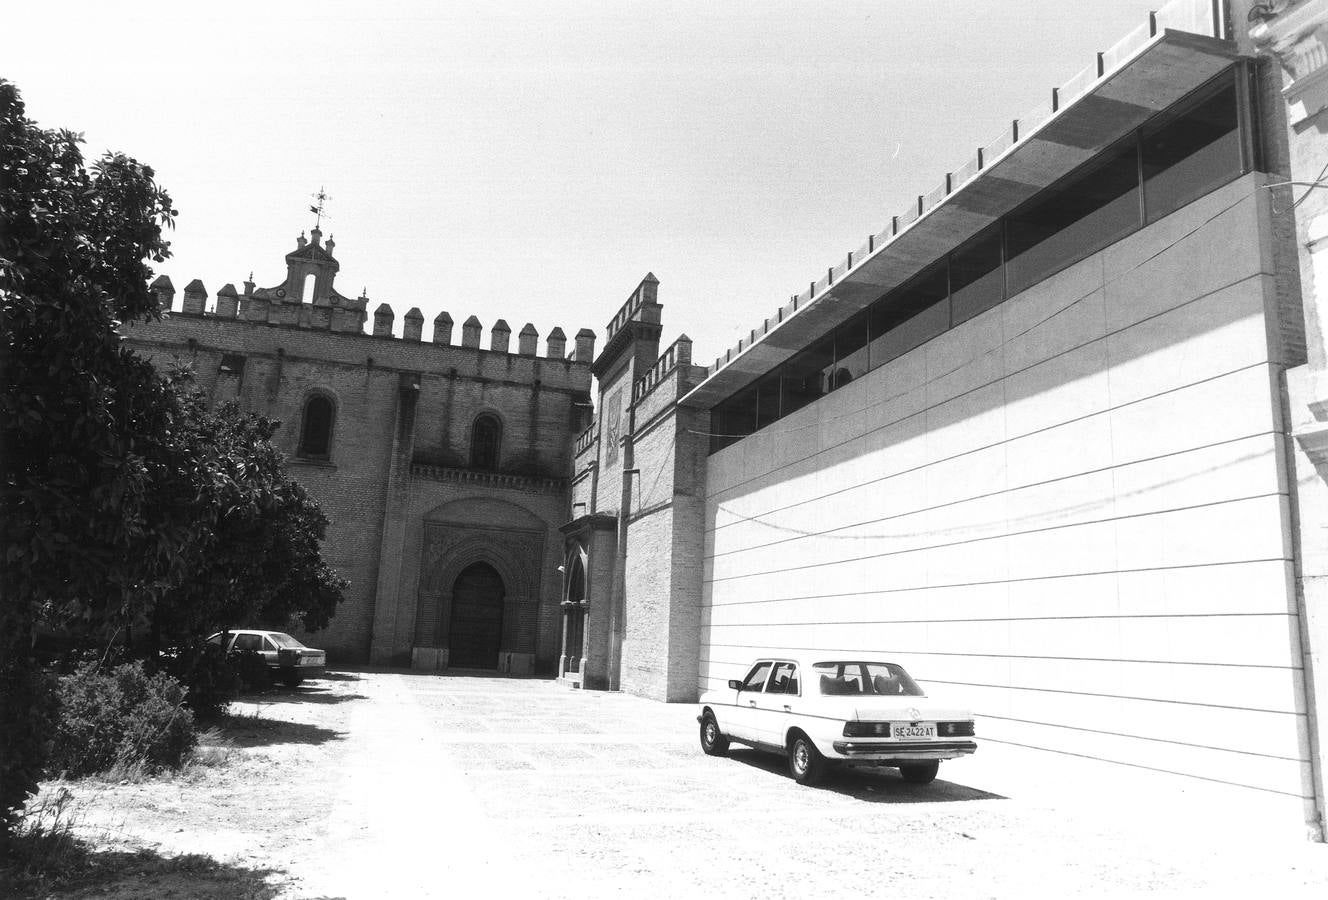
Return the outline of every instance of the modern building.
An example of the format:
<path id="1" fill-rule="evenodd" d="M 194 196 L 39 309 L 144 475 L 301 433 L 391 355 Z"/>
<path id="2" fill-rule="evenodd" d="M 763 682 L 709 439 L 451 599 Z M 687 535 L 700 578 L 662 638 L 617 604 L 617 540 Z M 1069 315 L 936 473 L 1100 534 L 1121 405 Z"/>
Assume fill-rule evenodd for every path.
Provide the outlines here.
<path id="1" fill-rule="evenodd" d="M 1324 4 L 1259 4 L 1180 0 L 1161 9 L 901 212 L 707 367 L 693 365 L 685 337 L 658 354 L 662 317 L 654 278 L 647 277 L 613 319 L 595 367 L 598 417 L 577 441 L 566 539 L 565 632 L 560 678 L 678 701 L 742 676 L 760 655 L 887 655 L 978 711 L 984 741 L 1062 758 L 1109 763 L 1183 785 L 1209 785 L 1323 838 L 1325 670 L 1328 497 L 1328 386 L 1315 280 L 1328 284 L 1324 175 Z M 1285 98 L 1273 53 L 1280 53 L 1292 79 Z"/>
<path id="2" fill-rule="evenodd" d="M 488 348 L 482 347 L 482 324 L 472 315 L 461 326 L 458 345 L 448 313 L 436 316 L 428 343 L 418 308 L 406 313 L 402 339 L 392 337 L 393 311 L 385 302 L 374 310 L 372 334 L 363 333 L 368 298 L 347 298 L 335 291 L 335 244 L 316 228 L 285 257 L 286 277 L 272 288 L 223 286 L 210 307 L 205 287 L 197 279 L 184 289 L 183 308 L 162 321 L 126 328 L 128 344 L 163 365 L 174 358 L 193 365 L 199 386 L 214 404 L 231 400 L 284 423 L 275 438 L 288 457 L 289 470 L 319 501 L 330 520 L 324 556 L 351 582 L 347 601 L 317 640 L 333 660 L 428 668 L 470 667 L 519 673 L 554 672 L 561 642 L 560 562 L 572 441 L 588 418 L 594 333 L 584 329 L 575 336 L 570 355 L 562 329 L 549 332 L 541 355 L 535 326 L 527 323 L 515 338 L 502 318 L 491 326 Z M 164 309 L 171 309 L 175 289 L 164 276 L 153 283 Z"/>

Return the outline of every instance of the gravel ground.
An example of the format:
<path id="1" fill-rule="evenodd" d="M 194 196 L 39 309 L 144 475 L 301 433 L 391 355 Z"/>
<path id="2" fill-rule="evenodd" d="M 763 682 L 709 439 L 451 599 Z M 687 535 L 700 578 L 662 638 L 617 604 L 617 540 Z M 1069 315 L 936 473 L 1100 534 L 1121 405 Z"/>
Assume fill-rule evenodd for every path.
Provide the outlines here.
<path id="1" fill-rule="evenodd" d="M 549 681 L 379 672 L 347 673 L 233 706 L 226 733 L 235 750 L 217 764 L 138 784 L 48 784 L 47 793 L 70 789 L 76 832 L 111 853 L 144 861 L 55 894 L 73 897 L 426 897 L 468 892 L 535 897 L 696 896 L 705 893 L 742 897 L 824 896 L 832 892 L 922 898 L 1180 896 L 1328 897 L 1328 846 L 1307 843 L 1293 826 L 1273 834 L 1251 827 L 1249 798 L 1198 785 L 1182 791 L 1145 773 L 983 744 L 976 757 L 942 764 L 941 779 L 927 787 L 905 784 L 891 771 L 835 773 L 822 788 L 799 787 L 785 775 L 782 759 L 737 748 L 726 760 L 704 757 L 696 743 L 695 706 L 665 705 L 617 694 L 571 691 Z"/>

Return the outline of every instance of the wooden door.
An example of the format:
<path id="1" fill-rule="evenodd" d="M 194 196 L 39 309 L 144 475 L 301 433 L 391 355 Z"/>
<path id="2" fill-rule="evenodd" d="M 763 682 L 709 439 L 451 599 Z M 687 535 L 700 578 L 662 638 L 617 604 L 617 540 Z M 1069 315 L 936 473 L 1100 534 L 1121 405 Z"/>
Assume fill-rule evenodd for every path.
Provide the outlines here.
<path id="1" fill-rule="evenodd" d="M 461 572 L 454 585 L 449 631 L 449 652 L 448 667 L 496 669 L 501 644 L 504 588 L 501 576 L 487 563 L 475 563 Z"/>

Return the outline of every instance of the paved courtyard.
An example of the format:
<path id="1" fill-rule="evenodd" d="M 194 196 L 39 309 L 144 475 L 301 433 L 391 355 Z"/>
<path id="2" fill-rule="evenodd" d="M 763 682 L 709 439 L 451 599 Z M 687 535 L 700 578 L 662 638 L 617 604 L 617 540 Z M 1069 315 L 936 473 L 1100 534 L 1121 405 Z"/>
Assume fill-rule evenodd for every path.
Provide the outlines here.
<path id="1" fill-rule="evenodd" d="M 987 744 L 974 758 L 943 763 L 939 782 L 927 787 L 907 785 L 891 771 L 835 774 L 823 788 L 802 788 L 786 776 L 782 760 L 736 748 L 727 760 L 704 757 L 697 746 L 694 706 L 660 704 L 624 695 L 571 691 L 548 681 L 358 671 L 236 706 L 239 716 L 255 715 L 252 740 L 240 729 L 242 759 L 198 784 L 151 783 L 109 790 L 89 812 L 89 823 L 113 821 L 119 835 L 166 853 L 207 853 L 242 871 L 260 873 L 285 897 L 404 898 L 466 894 L 506 897 L 692 896 L 779 897 L 840 894 L 907 897 L 1220 896 L 1328 896 L 1328 849 L 1290 833 L 1262 834 L 1243 825 L 1241 808 L 1216 795 L 1150 788 L 1147 773 L 1115 772 Z M 200 801 L 216 802 L 206 827 L 167 827 L 170 812 Z"/>

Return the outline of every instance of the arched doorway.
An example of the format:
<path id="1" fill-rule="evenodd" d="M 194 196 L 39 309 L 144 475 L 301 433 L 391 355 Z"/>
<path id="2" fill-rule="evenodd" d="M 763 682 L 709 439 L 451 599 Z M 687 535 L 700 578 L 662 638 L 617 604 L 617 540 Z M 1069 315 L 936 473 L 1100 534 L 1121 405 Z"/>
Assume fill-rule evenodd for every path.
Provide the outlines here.
<path id="1" fill-rule="evenodd" d="M 585 600 L 585 571 L 579 549 L 570 556 L 570 566 L 566 582 L 566 594 L 562 605 L 565 614 L 563 652 L 563 674 L 575 674 L 580 672 L 581 660 L 584 643 L 584 632 L 586 611 Z"/>
<path id="2" fill-rule="evenodd" d="M 448 643 L 448 667 L 496 669 L 501 644 L 503 609 L 505 590 L 502 578 L 494 568 L 487 563 L 477 562 L 464 569 L 458 576 L 454 584 Z"/>

